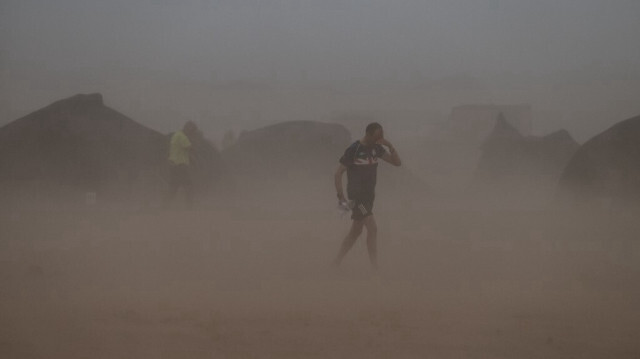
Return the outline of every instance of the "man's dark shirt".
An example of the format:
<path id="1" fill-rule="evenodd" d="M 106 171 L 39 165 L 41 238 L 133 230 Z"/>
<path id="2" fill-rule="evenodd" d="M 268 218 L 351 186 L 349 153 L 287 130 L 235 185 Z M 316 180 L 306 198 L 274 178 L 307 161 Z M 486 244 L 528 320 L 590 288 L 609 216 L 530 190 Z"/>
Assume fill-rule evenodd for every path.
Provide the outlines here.
<path id="1" fill-rule="evenodd" d="M 364 145 L 358 140 L 351 145 L 346 149 L 344 155 L 339 159 L 340 163 L 347 167 L 347 194 L 350 199 L 374 198 L 375 190 L 377 175 L 378 158 L 382 157 L 386 152 L 383 146 L 378 144 L 368 145 Z"/>

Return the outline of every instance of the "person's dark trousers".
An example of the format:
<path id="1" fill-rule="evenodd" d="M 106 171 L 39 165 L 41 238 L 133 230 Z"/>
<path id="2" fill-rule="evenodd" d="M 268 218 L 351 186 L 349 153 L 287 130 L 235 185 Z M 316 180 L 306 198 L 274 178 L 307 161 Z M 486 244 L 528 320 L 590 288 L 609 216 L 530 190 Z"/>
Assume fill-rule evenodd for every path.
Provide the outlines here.
<path id="1" fill-rule="evenodd" d="M 177 192 L 181 187 L 184 189 L 187 208 L 191 208 L 193 203 L 193 186 L 189 166 L 185 164 L 171 164 L 170 168 L 169 189 L 165 201 L 165 206 L 173 201 Z"/>

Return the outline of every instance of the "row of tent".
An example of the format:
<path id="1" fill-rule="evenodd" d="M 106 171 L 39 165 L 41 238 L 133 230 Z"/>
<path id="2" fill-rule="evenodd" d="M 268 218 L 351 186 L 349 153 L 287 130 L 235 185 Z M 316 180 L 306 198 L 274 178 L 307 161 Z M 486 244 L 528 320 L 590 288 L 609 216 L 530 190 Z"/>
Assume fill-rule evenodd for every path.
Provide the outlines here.
<path id="1" fill-rule="evenodd" d="M 100 94 L 81 94 L 59 101 L 16 120 L 0 128 L 0 180 L 48 180 L 83 186 L 93 186 L 101 182 L 119 181 L 123 178 L 133 178 L 144 172 L 155 172 L 161 175 L 167 159 L 169 138 L 172 134 L 164 134 L 144 126 L 105 105 Z M 323 158 L 321 151 L 337 146 L 342 147 L 347 146 L 351 137 L 346 129 L 339 125 L 299 121 L 280 124 L 262 129 L 243 132 L 234 145 L 222 153 L 200 134 L 194 141 L 195 162 L 193 167 L 202 172 L 204 176 L 224 175 L 235 168 L 239 171 L 259 171 L 258 164 L 278 165 L 272 161 L 294 163 L 308 156 Z"/>
<path id="2" fill-rule="evenodd" d="M 0 181 L 13 182 L 39 180 L 92 188 L 115 182 L 134 182 L 142 176 L 164 179 L 169 136 L 144 126 L 105 105 L 101 94 L 82 94 L 61 100 L 16 120 L 0 128 Z M 577 144 L 564 129 L 545 136 L 523 135 L 500 114 L 496 120 L 495 126 L 482 145 L 474 183 L 496 183 L 503 177 L 544 175 L 555 183 L 557 196 L 574 201 L 587 201 L 609 198 L 631 202 L 640 200 L 640 116 L 620 122 L 581 145 Z M 337 158 L 351 140 L 350 132 L 342 125 L 307 121 L 291 121 L 243 132 L 233 145 L 221 152 L 202 136 L 195 141 L 196 162 L 194 166 L 198 180 L 205 186 L 226 176 L 241 175 L 257 178 L 289 173 L 298 168 L 315 175 L 323 176 L 335 166 Z M 405 171 L 403 184 L 425 185 Z"/>

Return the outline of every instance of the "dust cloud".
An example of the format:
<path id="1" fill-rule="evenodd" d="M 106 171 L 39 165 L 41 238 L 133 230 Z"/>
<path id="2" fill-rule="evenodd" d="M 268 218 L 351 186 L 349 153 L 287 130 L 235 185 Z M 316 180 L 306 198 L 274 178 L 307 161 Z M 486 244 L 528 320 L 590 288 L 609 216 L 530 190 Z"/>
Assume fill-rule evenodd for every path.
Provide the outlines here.
<path id="1" fill-rule="evenodd" d="M 5 1 L 0 4 L 0 297 L 0 358 L 638 358 L 640 354 L 640 167 L 640 79 L 637 42 L 639 6 L 633 2 L 563 1 L 431 1 L 365 2 L 255 1 L 111 2 L 102 4 L 72 0 L 51 1 Z M 366 125 L 378 121 L 403 162 L 398 168 L 380 159 L 373 212 L 377 223 L 379 269 L 371 269 L 364 232 L 339 267 L 332 264 L 351 225 L 350 214 L 339 209 L 333 177 L 347 146 L 364 136 Z M 167 162 L 171 138 L 188 121 L 196 124 L 190 168 L 194 201 L 189 203 L 182 188 L 172 200 L 167 193 L 173 175 Z"/>
<path id="2" fill-rule="evenodd" d="M 380 270 L 374 273 L 369 266 L 364 239 L 360 238 L 339 269 L 330 265 L 351 222 L 336 211 L 330 171 L 319 181 L 297 179 L 243 181 L 244 189 L 233 195 L 220 193 L 199 201 L 193 210 L 184 210 L 180 196 L 169 210 L 153 205 L 147 207 L 79 196 L 63 205 L 61 199 L 18 201 L 2 210 L 2 354 L 14 358 L 133 357 L 260 357 L 286 358 L 313 357 L 568 357 L 635 357 L 638 352 L 638 282 L 639 274 L 636 212 L 604 209 L 520 208 L 480 205 L 416 190 L 389 186 L 384 173 L 400 170 L 381 163 L 378 196 L 374 210 L 379 230 Z"/>

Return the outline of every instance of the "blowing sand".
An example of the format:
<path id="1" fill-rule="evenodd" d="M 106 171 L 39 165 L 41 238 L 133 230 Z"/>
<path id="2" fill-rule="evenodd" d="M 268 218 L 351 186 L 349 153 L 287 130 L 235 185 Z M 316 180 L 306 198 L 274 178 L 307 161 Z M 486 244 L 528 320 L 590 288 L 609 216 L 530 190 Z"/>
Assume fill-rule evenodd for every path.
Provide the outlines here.
<path id="1" fill-rule="evenodd" d="M 363 238 L 358 241 L 340 269 L 330 265 L 350 222 L 325 212 L 238 210 L 132 212 L 91 209 L 80 211 L 22 211 L 2 213 L 0 251 L 0 356 L 4 358 L 573 358 L 640 358 L 640 247 L 633 233 L 640 233 L 630 214 L 557 212 L 549 211 L 415 211 L 408 213 L 378 211 L 380 270 L 377 274 L 370 270 Z"/>

